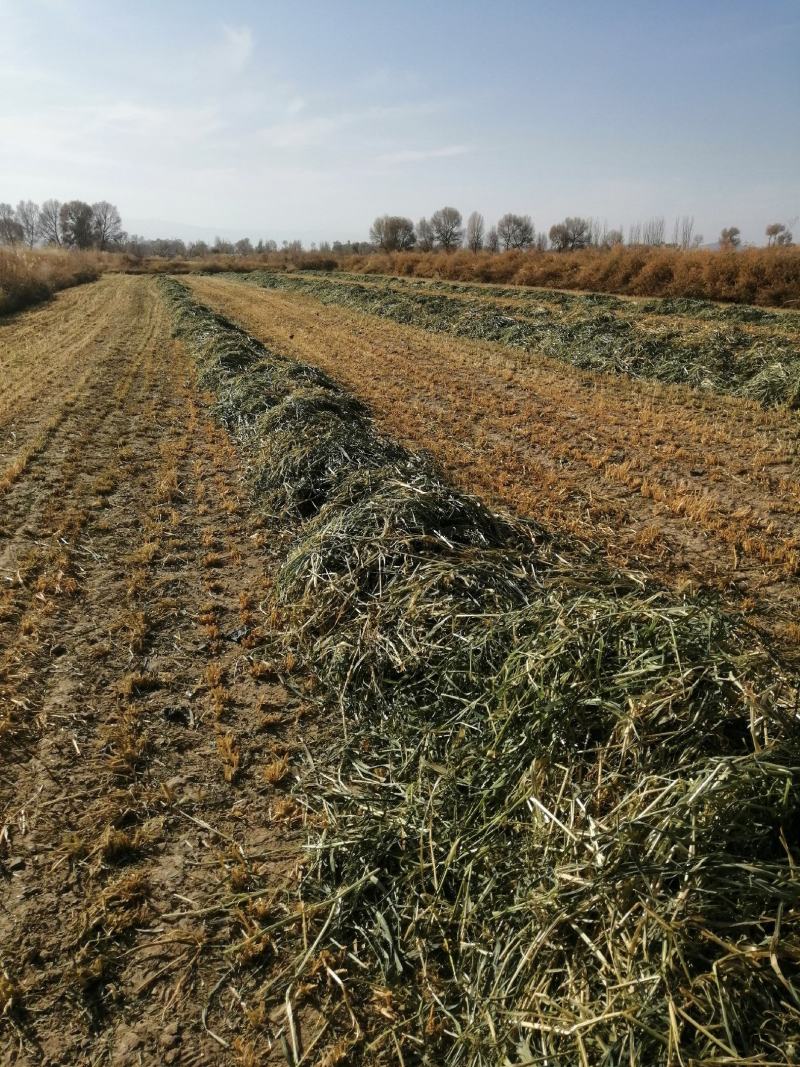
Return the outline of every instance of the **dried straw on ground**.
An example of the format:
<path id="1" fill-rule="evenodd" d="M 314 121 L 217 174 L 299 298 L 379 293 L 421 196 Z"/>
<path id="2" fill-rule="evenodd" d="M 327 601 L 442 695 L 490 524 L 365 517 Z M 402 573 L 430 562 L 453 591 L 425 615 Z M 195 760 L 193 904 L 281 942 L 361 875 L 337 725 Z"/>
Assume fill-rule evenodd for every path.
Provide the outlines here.
<path id="1" fill-rule="evenodd" d="M 343 711 L 341 744 L 326 766 L 309 766 L 297 790 L 317 826 L 302 890 L 309 912 L 308 949 L 287 973 L 287 1012 L 301 994 L 324 999 L 343 1062 L 497 1065 L 633 1065 L 791 1064 L 800 1058 L 800 886 L 797 845 L 800 829 L 800 740 L 796 692 L 755 639 L 711 604 L 667 594 L 635 574 L 610 573 L 585 549 L 529 524 L 508 521 L 446 485 L 427 462 L 378 437 L 361 407 L 321 376 L 272 353 L 189 299 L 183 286 L 164 282 L 181 331 L 256 469 L 256 486 L 270 510 L 281 501 L 295 517 L 296 541 L 278 576 L 277 596 L 290 647 L 305 656 Z"/>

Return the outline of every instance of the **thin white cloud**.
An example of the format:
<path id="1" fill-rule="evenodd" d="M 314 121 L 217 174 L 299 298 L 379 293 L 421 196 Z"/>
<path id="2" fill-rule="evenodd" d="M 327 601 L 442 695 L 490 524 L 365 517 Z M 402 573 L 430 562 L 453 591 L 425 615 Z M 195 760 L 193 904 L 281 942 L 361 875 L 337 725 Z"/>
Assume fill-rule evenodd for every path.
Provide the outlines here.
<path id="1" fill-rule="evenodd" d="M 322 144 L 338 131 L 354 122 L 356 117 L 353 113 L 345 112 L 338 115 L 298 117 L 262 128 L 259 134 L 260 140 L 269 147 L 277 149 L 292 148 L 301 148 Z"/>
<path id="2" fill-rule="evenodd" d="M 451 145 L 428 149 L 407 149 L 383 154 L 378 157 L 378 163 L 395 164 L 410 163 L 435 159 L 456 157 L 470 153 L 472 149 L 466 145 Z"/>
<path id="3" fill-rule="evenodd" d="M 226 65 L 235 72 L 241 72 L 247 65 L 252 55 L 254 44 L 252 30 L 246 26 L 235 26 L 223 25 L 224 44 L 223 51 L 223 58 Z"/>
<path id="4" fill-rule="evenodd" d="M 379 105 L 341 111 L 329 114 L 307 114 L 305 99 L 291 100 L 286 109 L 290 117 L 263 127 L 257 132 L 260 142 L 272 148 L 281 149 L 318 146 L 331 140 L 347 128 L 363 136 L 372 131 L 384 140 L 392 125 L 428 114 L 437 107 L 436 103 Z M 471 150 L 468 146 L 456 145 L 424 152 L 408 152 L 390 153 L 380 160 L 390 162 L 407 162 L 415 160 L 464 154 Z"/>

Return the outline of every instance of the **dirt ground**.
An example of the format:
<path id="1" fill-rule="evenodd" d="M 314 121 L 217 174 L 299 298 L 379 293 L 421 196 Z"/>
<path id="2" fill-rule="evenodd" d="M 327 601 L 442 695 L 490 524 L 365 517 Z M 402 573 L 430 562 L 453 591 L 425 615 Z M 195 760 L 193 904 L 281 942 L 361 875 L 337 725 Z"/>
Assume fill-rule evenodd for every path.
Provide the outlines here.
<path id="1" fill-rule="evenodd" d="M 196 276 L 183 278 L 201 300 L 228 315 L 274 349 L 321 367 L 370 404 L 382 430 L 412 447 L 429 450 L 457 483 L 495 504 L 599 544 L 612 563 L 641 567 L 674 587 L 705 587 L 720 595 L 756 625 L 772 630 L 786 655 L 798 659 L 800 631 L 796 618 L 800 579 L 800 418 L 786 410 L 766 411 L 748 401 L 671 386 L 583 372 L 564 363 L 490 343 L 451 338 L 344 309 L 324 306 L 310 297 L 261 289 L 234 279 Z"/>
<path id="2" fill-rule="evenodd" d="M 0 1063 L 25 1065 L 283 1063 L 280 1019 L 262 994 L 273 968 L 273 943 L 257 931 L 286 915 L 302 849 L 302 816 L 287 793 L 300 716 L 305 716 L 304 736 L 314 735 L 313 706 L 290 664 L 278 658 L 261 605 L 268 591 L 275 536 L 245 501 L 239 456 L 206 409 L 184 347 L 173 339 L 153 278 L 115 276 L 62 293 L 53 302 L 0 323 Z"/>

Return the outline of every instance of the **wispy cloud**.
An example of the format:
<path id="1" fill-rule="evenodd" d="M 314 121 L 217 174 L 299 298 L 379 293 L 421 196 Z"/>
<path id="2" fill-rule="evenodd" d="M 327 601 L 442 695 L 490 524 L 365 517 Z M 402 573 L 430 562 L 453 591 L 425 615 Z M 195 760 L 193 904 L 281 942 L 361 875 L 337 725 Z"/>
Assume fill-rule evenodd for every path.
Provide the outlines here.
<path id="1" fill-rule="evenodd" d="M 337 115 L 322 115 L 293 118 L 262 128 L 259 134 L 260 141 L 271 148 L 302 148 L 319 145 L 325 142 L 334 134 L 355 121 L 354 113 L 344 112 Z"/>
<path id="2" fill-rule="evenodd" d="M 248 26 L 235 26 L 223 25 L 223 58 L 225 65 L 235 72 L 241 72 L 247 65 L 253 52 L 254 42 L 252 31 Z"/>
<path id="3" fill-rule="evenodd" d="M 468 145 L 459 144 L 427 149 L 407 149 L 382 154 L 378 158 L 378 163 L 389 164 L 398 164 L 409 163 L 461 156 L 471 152 L 472 148 Z"/>
<path id="4" fill-rule="evenodd" d="M 368 107 L 344 109 L 337 112 L 314 114 L 308 112 L 305 99 L 292 98 L 285 109 L 290 117 L 261 128 L 258 135 L 261 142 L 272 148 L 302 148 L 320 145 L 329 141 L 346 129 L 362 134 L 369 132 L 385 138 L 387 132 L 394 124 L 428 113 L 432 105 L 428 103 L 422 104 L 373 105 Z M 463 146 L 454 146 L 444 149 L 436 150 L 430 154 L 409 154 L 408 158 L 430 158 L 437 155 L 455 155 L 470 150 Z"/>

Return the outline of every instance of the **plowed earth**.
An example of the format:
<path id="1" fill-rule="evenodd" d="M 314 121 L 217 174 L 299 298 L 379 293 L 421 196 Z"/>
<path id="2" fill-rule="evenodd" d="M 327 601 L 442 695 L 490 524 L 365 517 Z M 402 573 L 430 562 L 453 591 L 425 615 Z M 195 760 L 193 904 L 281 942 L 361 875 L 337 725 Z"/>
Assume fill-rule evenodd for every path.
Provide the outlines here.
<path id="1" fill-rule="evenodd" d="M 227 315 L 272 348 L 325 369 L 351 391 L 369 403 L 382 430 L 406 444 L 433 453 L 452 479 L 490 502 L 599 544 L 612 563 L 641 567 L 672 586 L 709 589 L 755 624 L 772 632 L 784 653 L 796 661 L 800 644 L 797 609 L 800 586 L 800 418 L 786 409 L 765 411 L 755 403 L 681 387 L 584 372 L 559 362 L 492 343 L 451 338 L 348 310 L 322 305 L 309 296 L 268 291 L 226 277 L 184 277 L 199 299 Z"/>
<path id="2" fill-rule="evenodd" d="M 233 445 L 206 411 L 188 356 L 170 334 L 165 308 L 151 278 L 107 277 L 97 284 L 66 291 L 49 304 L 0 323 L 0 1062 L 4 1064 L 195 1064 L 284 1062 L 279 1037 L 256 991 L 271 973 L 270 941 L 244 939 L 267 922 L 280 894 L 291 889 L 301 847 L 300 817 L 285 791 L 298 715 L 308 708 L 300 686 L 270 654 L 270 635 L 259 606 L 267 591 L 273 536 L 248 506 Z"/>

